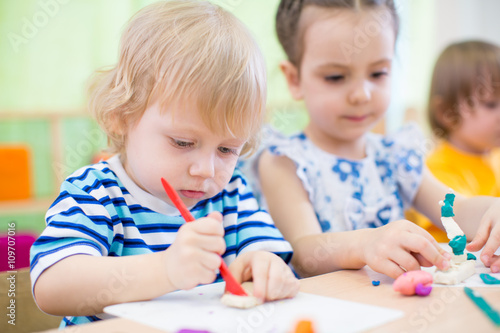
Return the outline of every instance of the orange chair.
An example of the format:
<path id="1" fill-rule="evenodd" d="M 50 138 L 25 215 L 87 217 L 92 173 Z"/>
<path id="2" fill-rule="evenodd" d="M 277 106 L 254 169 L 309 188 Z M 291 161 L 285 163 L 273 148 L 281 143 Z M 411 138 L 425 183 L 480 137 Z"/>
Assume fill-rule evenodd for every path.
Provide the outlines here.
<path id="1" fill-rule="evenodd" d="M 0 145 L 0 200 L 19 200 L 31 198 L 30 165 L 29 147 L 20 145 Z"/>

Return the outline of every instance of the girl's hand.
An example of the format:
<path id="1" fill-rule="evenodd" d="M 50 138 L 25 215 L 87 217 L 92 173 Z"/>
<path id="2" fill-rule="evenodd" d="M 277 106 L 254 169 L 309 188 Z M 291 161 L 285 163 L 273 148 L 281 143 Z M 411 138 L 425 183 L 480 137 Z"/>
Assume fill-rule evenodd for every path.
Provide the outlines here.
<path id="1" fill-rule="evenodd" d="M 212 283 L 216 277 L 216 271 L 219 267 L 221 262 L 221 255 L 225 252 L 226 246 L 224 239 L 224 229 L 222 223 L 222 215 L 218 212 L 212 212 L 206 217 L 185 224 L 179 229 L 175 240 L 169 248 L 163 252 L 167 275 L 167 279 L 174 288 L 186 290 L 193 288 L 200 284 L 205 284 Z"/>
<path id="2" fill-rule="evenodd" d="M 393 278 L 396 278 L 406 271 L 419 270 L 421 266 L 429 267 L 435 265 L 442 270 L 448 269 L 450 265 L 449 260 L 452 256 L 442 249 L 432 236 L 425 230 L 411 222 L 406 220 L 398 220 L 390 223 L 382 227 L 371 229 L 366 229 L 365 236 L 361 239 L 359 244 L 363 247 L 364 262 L 374 270 Z"/>
<path id="3" fill-rule="evenodd" d="M 276 255 L 272 253 L 264 251 L 252 251 L 239 255 L 229 267 L 238 282 L 244 282 L 253 280 L 253 295 L 263 301 L 269 301 L 294 297 L 297 293 L 299 289 L 299 282 L 290 269 L 282 259 Z"/>
<path id="4" fill-rule="evenodd" d="M 467 245 L 466 249 L 473 252 L 478 251 L 484 246 L 480 258 L 484 265 L 490 268 L 493 273 L 497 273 L 500 272 L 500 256 L 494 254 L 500 246 L 500 199 L 496 199 L 493 203 L 486 211 L 482 217 L 479 227 L 475 236 L 471 242 Z"/>

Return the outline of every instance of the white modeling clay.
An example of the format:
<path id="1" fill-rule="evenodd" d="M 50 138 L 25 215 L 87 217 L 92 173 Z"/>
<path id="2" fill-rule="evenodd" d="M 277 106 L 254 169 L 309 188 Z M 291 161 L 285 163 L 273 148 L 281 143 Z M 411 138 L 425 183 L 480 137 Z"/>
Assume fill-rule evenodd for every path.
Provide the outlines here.
<path id="1" fill-rule="evenodd" d="M 457 236 L 464 235 L 464 233 L 452 217 L 441 217 L 441 221 L 447 233 L 447 237 L 451 240 L 453 240 L 453 238 Z"/>
<path id="2" fill-rule="evenodd" d="M 221 298 L 221 302 L 229 307 L 240 308 L 244 309 L 254 307 L 263 303 L 257 298 L 253 296 L 253 282 L 246 282 L 242 284 L 243 289 L 247 292 L 248 296 L 242 296 L 234 295 L 229 293 L 225 293 Z"/>
<path id="3" fill-rule="evenodd" d="M 460 283 L 471 276 L 475 273 L 475 264 L 473 260 L 469 260 L 464 262 L 457 265 L 453 263 L 450 268 L 446 271 L 442 271 L 438 270 L 434 273 L 434 283 L 439 284 L 451 285 Z"/>
<path id="4" fill-rule="evenodd" d="M 437 270 L 434 274 L 434 283 L 441 284 L 451 285 L 460 283 L 471 276 L 475 273 L 475 263 L 471 260 L 467 260 L 467 254 L 465 253 L 459 255 L 453 254 L 450 262 L 451 266 L 447 271 L 443 271 Z M 446 195 L 446 199 L 440 202 L 442 216 L 441 217 L 441 221 L 447 233 L 447 237 L 451 240 L 458 236 L 466 237 L 463 231 L 453 219 L 453 204 L 455 195 L 451 192 Z M 462 252 L 464 249 L 454 248 L 458 253 Z M 465 243 L 461 245 L 465 246 Z"/>
<path id="5" fill-rule="evenodd" d="M 462 263 L 467 261 L 467 254 L 464 253 L 463 255 L 453 255 L 451 259 L 451 263 L 457 265 L 461 264 Z"/>

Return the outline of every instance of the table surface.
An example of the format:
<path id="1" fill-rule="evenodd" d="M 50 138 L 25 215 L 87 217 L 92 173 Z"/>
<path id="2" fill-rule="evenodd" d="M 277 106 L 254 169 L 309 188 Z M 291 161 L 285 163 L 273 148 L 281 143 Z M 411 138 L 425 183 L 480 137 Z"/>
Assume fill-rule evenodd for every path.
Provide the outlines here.
<path id="1" fill-rule="evenodd" d="M 347 270 L 335 272 L 301 280 L 301 291 L 351 301 L 401 310 L 406 314 L 399 319 L 367 331 L 370 332 L 455 332 L 480 333 L 493 332 L 500 332 L 500 328 L 495 326 L 489 319 L 465 294 L 462 287 L 434 287 L 429 297 L 409 296 L 403 296 L 392 290 L 392 279 L 374 272 L 367 267 L 360 270 Z M 120 332 L 124 333 L 133 332 L 156 333 L 162 331 L 122 318 L 116 318 L 79 326 L 78 333 L 96 332 Z M 483 288 L 476 288 L 487 301 L 500 310 L 500 287 L 485 287 Z M 61 331 L 56 330 L 44 331 L 48 333 L 63 332 L 67 331 L 75 332 L 74 328 Z M 382 283 L 376 287 L 370 282 L 375 279 L 379 279 Z"/>

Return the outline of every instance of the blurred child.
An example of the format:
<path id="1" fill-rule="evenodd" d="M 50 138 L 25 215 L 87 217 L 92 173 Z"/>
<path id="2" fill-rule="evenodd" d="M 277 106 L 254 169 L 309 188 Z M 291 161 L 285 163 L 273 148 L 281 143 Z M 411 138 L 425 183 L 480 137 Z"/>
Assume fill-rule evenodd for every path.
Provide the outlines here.
<path id="1" fill-rule="evenodd" d="M 256 44 L 245 27 L 232 15 L 209 3 L 192 0 L 178 0 L 153 3 L 134 16 L 123 33 L 118 65 L 97 75 L 91 90 L 90 108 L 109 137 L 111 148 L 118 154 L 108 160 L 82 168 L 67 178 L 62 185 L 60 194 L 48 211 L 46 217 L 47 227 L 31 249 L 31 278 L 36 301 L 44 312 L 67 316 L 61 326 L 98 320 L 104 307 L 111 304 L 152 299 L 177 289 L 188 289 L 215 281 L 221 254 L 238 281 L 254 281 L 254 295 L 265 301 L 293 297 L 298 292 L 298 282 L 285 262 L 291 258 L 291 247 L 282 237 L 265 211 L 260 210 L 243 176 L 235 167 L 238 156 L 253 149 L 265 108 L 266 84 L 264 60 Z M 162 188 L 161 176 L 169 181 L 197 220 L 186 224 Z"/>
<path id="2" fill-rule="evenodd" d="M 423 266 L 435 265 L 441 269 L 448 269 L 450 258 L 428 232 L 403 218 L 405 208 L 413 206 L 440 226 L 440 207 L 438 203 L 448 191 L 448 187 L 440 183 L 425 168 L 420 146 L 424 142 L 416 127 L 410 127 L 395 136 L 385 137 L 368 132 L 384 116 L 390 100 L 391 68 L 398 29 L 398 19 L 393 1 L 306 0 L 302 1 L 282 0 L 279 6 L 276 21 L 278 37 L 289 59 L 280 64 L 293 98 L 304 101 L 311 120 L 302 133 L 277 142 L 264 152 L 259 161 L 260 183 L 271 214 L 277 226 L 294 249 L 293 264 L 298 273 L 304 276 L 320 274 L 340 269 L 356 269 L 368 265 L 374 270 L 395 278 L 407 270 L 416 270 Z M 475 237 L 467 250 L 476 251 L 485 245 L 481 259 L 494 272 L 500 271 L 500 261 L 494 255 L 500 241 L 500 200 L 492 197 L 476 197 L 469 199 L 457 195 L 454 208 L 457 220 L 469 238 Z"/>
<path id="3" fill-rule="evenodd" d="M 428 157 L 426 162 L 429 169 L 435 177 L 454 190 L 468 197 L 477 195 L 500 196 L 500 47 L 483 41 L 466 41 L 449 45 L 440 55 L 435 65 L 430 90 L 428 109 L 428 117 L 433 131 L 438 138 L 442 139 Z M 419 224 L 430 232 L 438 241 L 447 242 L 446 233 L 435 226 L 423 216 L 419 215 L 417 220 Z"/>

